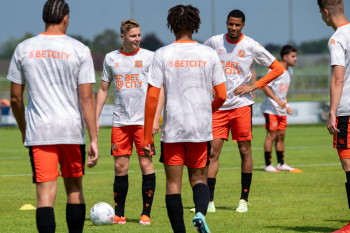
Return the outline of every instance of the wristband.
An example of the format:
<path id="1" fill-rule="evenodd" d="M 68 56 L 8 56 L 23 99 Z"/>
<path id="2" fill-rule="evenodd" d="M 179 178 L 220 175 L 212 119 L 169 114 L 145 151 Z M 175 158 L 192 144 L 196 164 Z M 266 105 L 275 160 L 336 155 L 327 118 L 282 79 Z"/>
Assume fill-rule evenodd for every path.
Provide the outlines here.
<path id="1" fill-rule="evenodd" d="M 286 107 L 289 107 L 289 104 L 286 104 Z"/>

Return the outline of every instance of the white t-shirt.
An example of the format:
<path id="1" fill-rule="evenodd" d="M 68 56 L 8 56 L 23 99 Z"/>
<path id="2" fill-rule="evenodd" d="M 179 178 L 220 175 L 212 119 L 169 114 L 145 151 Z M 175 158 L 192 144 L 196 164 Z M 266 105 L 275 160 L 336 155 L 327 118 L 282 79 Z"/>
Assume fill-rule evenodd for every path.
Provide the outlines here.
<path id="1" fill-rule="evenodd" d="M 18 45 L 12 58 L 7 78 L 11 81 L 18 84 L 26 84 L 28 88 L 28 110 L 25 142 L 25 146 L 44 145 L 67 144 L 85 144 L 85 131 L 79 101 L 78 87 L 80 84 L 95 83 L 95 75 L 92 57 L 88 47 L 76 40 L 64 34 L 50 34 L 42 33 L 37 36 L 26 40 Z"/>
<path id="2" fill-rule="evenodd" d="M 344 79 L 344 83 L 342 95 L 338 107 L 337 112 L 337 116 L 350 116 L 350 23 L 345 24 L 345 25 L 338 27 L 335 33 L 333 34 L 328 43 L 328 47 L 330 51 L 331 57 L 331 65 L 340 66 L 345 67 Z"/>
<path id="3" fill-rule="evenodd" d="M 120 49 L 107 54 L 104 61 L 102 81 L 113 82 L 114 86 L 114 93 L 115 101 L 113 115 L 113 127 L 121 127 L 129 125 L 144 125 L 145 100 L 147 92 L 148 82 L 150 72 L 150 68 L 154 53 L 145 49 L 140 49 L 132 54 L 126 54 Z"/>
<path id="4" fill-rule="evenodd" d="M 153 61 L 151 78 L 149 82 L 153 87 L 161 88 L 164 84 L 165 101 L 163 115 L 163 126 L 161 132 L 161 141 L 168 143 L 183 142 L 203 142 L 212 140 L 212 110 L 211 105 L 212 99 L 212 87 L 224 83 L 226 79 L 222 69 L 220 60 L 216 52 L 211 48 L 195 42 L 187 42 L 183 43 L 175 42 L 167 46 L 158 49 L 155 53 Z"/>
<path id="5" fill-rule="evenodd" d="M 272 81 L 268 85 L 271 89 L 274 95 L 279 99 L 285 102 L 287 101 L 287 96 L 288 90 L 293 73 L 292 69 L 290 67 L 288 70 L 284 70 L 284 73 L 277 78 Z M 286 108 L 281 108 L 276 101 L 275 101 L 271 98 L 267 96 L 265 96 L 261 107 L 263 112 L 268 114 L 281 115 L 283 116 L 287 114 Z"/>
<path id="6" fill-rule="evenodd" d="M 214 49 L 219 55 L 223 69 L 227 79 L 226 84 L 227 94 L 227 98 L 224 104 L 219 110 L 227 110 L 234 109 L 254 104 L 251 92 L 240 97 L 234 95 L 234 90 L 239 87 L 249 83 L 252 75 L 253 65 L 255 63 L 268 67 L 275 61 L 275 57 L 268 52 L 265 48 L 249 37 L 248 37 L 243 34 L 238 42 L 234 43 L 230 42 L 227 37 L 227 33 L 210 37 L 204 44 Z"/>

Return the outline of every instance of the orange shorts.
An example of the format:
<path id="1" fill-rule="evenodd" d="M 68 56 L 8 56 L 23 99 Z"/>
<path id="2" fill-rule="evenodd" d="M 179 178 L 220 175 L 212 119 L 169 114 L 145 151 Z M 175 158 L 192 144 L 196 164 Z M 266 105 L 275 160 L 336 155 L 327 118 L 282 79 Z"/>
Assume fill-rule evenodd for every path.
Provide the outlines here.
<path id="1" fill-rule="evenodd" d="M 251 105 L 247 106 L 229 110 L 219 110 L 213 113 L 212 118 L 212 128 L 213 138 L 216 139 L 220 138 L 221 139 L 228 140 L 229 133 L 230 127 L 231 129 L 232 139 L 239 141 L 247 141 L 252 140 L 252 106 Z"/>
<path id="2" fill-rule="evenodd" d="M 74 177 L 82 177 L 84 173 L 85 163 L 85 145 L 65 144 L 60 145 L 50 145 L 30 146 L 29 151 L 33 174 L 33 183 L 38 183 L 56 180 L 59 175 L 58 164 L 60 164 L 61 175 L 63 178 Z"/>
<path id="3" fill-rule="evenodd" d="M 117 127 L 113 127 L 112 129 L 111 142 L 111 155 L 116 156 L 126 155 L 130 155 L 132 154 L 133 146 L 133 142 L 135 142 L 136 149 L 138 155 L 144 155 L 143 149 L 144 127 L 139 125 L 131 125 L 129 126 Z"/>
<path id="4" fill-rule="evenodd" d="M 210 155 L 210 142 L 201 142 L 197 143 L 193 142 L 175 143 L 167 143 L 161 142 L 161 151 L 160 162 L 164 163 L 164 164 L 176 166 L 177 165 L 185 165 L 189 168 L 201 168 L 209 165 Z"/>
<path id="5" fill-rule="evenodd" d="M 350 157 L 350 116 L 337 116 L 336 119 L 336 128 L 340 130 L 340 132 L 339 133 L 334 135 L 333 138 L 333 147 L 337 149 L 340 159 L 349 159 Z"/>
<path id="6" fill-rule="evenodd" d="M 283 115 L 285 116 L 271 114 L 263 113 L 266 122 L 265 126 L 265 130 L 266 129 L 273 131 L 282 130 L 286 130 L 287 122 L 287 116 Z"/>

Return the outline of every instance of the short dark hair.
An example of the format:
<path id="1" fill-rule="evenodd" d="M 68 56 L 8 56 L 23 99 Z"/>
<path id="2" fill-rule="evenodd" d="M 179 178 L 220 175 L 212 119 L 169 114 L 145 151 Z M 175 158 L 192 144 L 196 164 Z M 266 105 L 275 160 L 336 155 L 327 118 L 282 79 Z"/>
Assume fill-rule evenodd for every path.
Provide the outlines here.
<path id="1" fill-rule="evenodd" d="M 317 0 L 318 5 L 322 10 L 327 9 L 331 14 L 335 15 L 339 13 L 344 13 L 344 7 L 343 0 Z"/>
<path id="2" fill-rule="evenodd" d="M 63 0 L 49 0 L 45 3 L 43 11 L 43 21 L 47 24 L 60 24 L 62 21 L 64 17 L 64 16 L 69 15 L 69 7 L 67 3 Z"/>
<path id="3" fill-rule="evenodd" d="M 283 60 L 283 56 L 290 53 L 291 52 L 297 52 L 297 49 L 290 45 L 286 45 L 284 46 L 283 46 L 280 52 L 281 57 Z"/>
<path id="4" fill-rule="evenodd" d="M 173 7 L 168 11 L 167 22 L 167 28 L 172 32 L 176 33 L 180 31 L 188 30 L 197 33 L 199 28 L 200 28 L 201 20 L 199 16 L 199 10 L 191 5 L 183 6 L 185 5 L 178 5 Z"/>
<path id="5" fill-rule="evenodd" d="M 243 23 L 245 23 L 245 14 L 241 11 L 237 9 L 233 10 L 229 13 L 227 17 L 227 21 L 228 21 L 230 17 L 239 18 L 241 18 Z"/>

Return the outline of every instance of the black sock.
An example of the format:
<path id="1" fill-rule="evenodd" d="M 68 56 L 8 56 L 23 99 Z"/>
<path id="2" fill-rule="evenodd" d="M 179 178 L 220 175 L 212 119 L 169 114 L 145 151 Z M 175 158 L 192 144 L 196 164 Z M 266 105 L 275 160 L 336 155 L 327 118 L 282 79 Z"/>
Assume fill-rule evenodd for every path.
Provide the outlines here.
<path id="1" fill-rule="evenodd" d="M 126 176 L 115 176 L 114 190 L 115 210 L 115 215 L 119 216 L 120 217 L 124 216 L 125 202 L 128 191 L 128 175 L 124 175 Z"/>
<path id="2" fill-rule="evenodd" d="M 39 232 L 40 233 L 54 233 L 55 231 L 56 225 L 55 220 L 54 211 L 53 207 L 41 207 L 36 209 L 36 216 L 37 228 Z"/>
<path id="3" fill-rule="evenodd" d="M 265 151 L 265 162 L 266 166 L 272 165 L 271 164 L 271 152 L 269 152 Z"/>
<path id="4" fill-rule="evenodd" d="M 252 173 L 243 173 L 242 171 L 241 176 L 241 182 L 242 186 L 241 197 L 240 199 L 245 199 L 243 200 L 248 201 L 248 197 L 250 189 L 251 182 L 252 178 Z"/>
<path id="5" fill-rule="evenodd" d="M 192 187 L 193 191 L 193 201 L 194 199 L 196 213 L 200 212 L 205 216 L 207 212 L 209 201 L 210 197 L 209 190 L 208 186 L 203 183 L 199 183 Z"/>
<path id="6" fill-rule="evenodd" d="M 283 163 L 284 165 L 284 151 L 276 151 L 278 162 L 279 163 L 282 165 Z"/>
<path id="7" fill-rule="evenodd" d="M 347 173 L 346 171 L 346 176 L 347 182 L 350 186 L 350 171 L 348 171 Z"/>
<path id="8" fill-rule="evenodd" d="M 209 189 L 210 197 L 210 201 L 213 201 L 214 197 L 215 186 L 216 182 L 216 178 L 207 178 L 207 181 Z"/>
<path id="9" fill-rule="evenodd" d="M 345 183 L 347 195 L 349 210 L 350 208 L 350 184 L 346 183 Z"/>
<path id="10" fill-rule="evenodd" d="M 85 204 L 67 204 L 66 207 L 66 219 L 68 227 L 70 233 L 82 233 L 83 231 L 84 224 L 86 211 L 86 207 Z"/>
<path id="11" fill-rule="evenodd" d="M 143 205 L 143 210 L 142 215 L 146 215 L 150 218 L 150 214 L 153 200 L 154 196 L 155 189 L 156 185 L 156 178 L 155 173 L 151 173 L 153 174 L 144 175 L 142 176 L 143 180 L 142 185 Z"/>
<path id="12" fill-rule="evenodd" d="M 183 207 L 181 198 L 181 194 L 169 194 L 171 195 L 166 195 L 166 206 L 168 214 L 169 219 L 173 229 L 174 233 L 184 233 L 186 232 L 185 227 L 183 216 Z"/>

